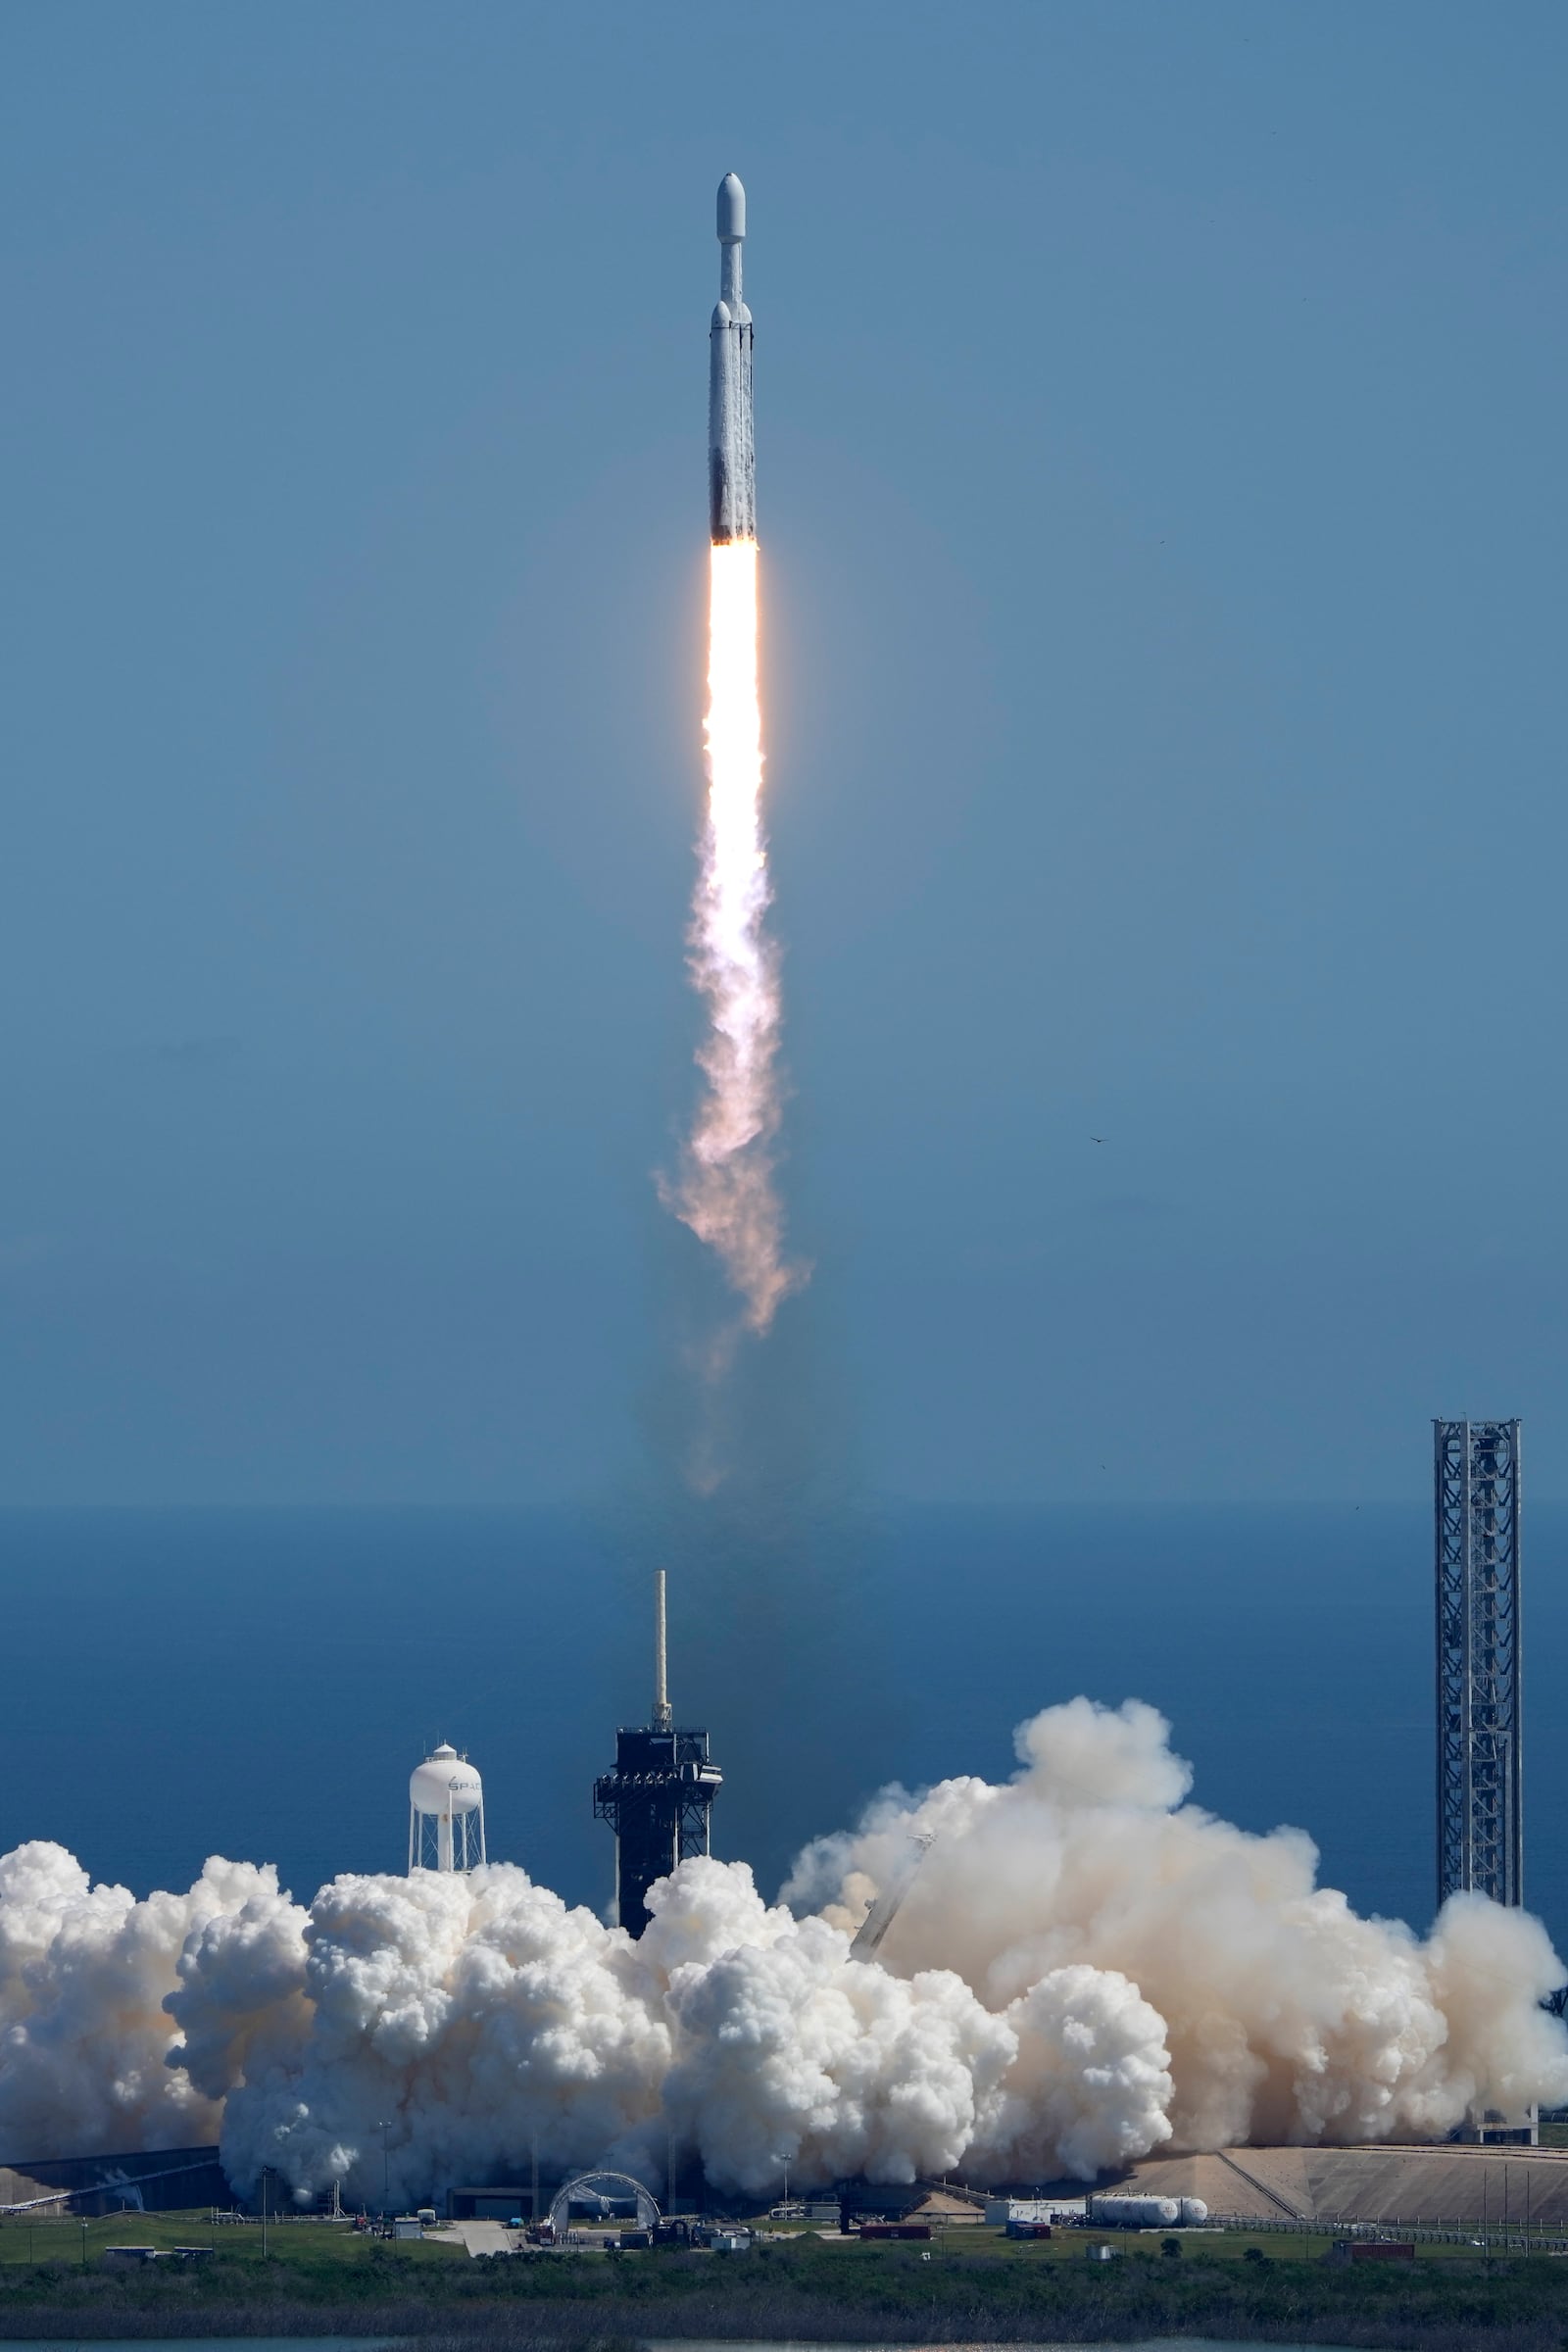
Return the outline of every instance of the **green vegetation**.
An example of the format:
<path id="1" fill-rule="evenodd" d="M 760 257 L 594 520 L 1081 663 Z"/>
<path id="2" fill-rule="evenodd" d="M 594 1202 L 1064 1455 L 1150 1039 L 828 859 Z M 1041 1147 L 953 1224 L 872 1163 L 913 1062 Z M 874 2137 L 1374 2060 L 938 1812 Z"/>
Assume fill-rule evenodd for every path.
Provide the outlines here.
<path id="1" fill-rule="evenodd" d="M 46 2270 L 52 2278 L 63 2271 L 101 2271 L 104 2251 L 115 2246 L 150 2246 L 166 2252 L 181 2246 L 210 2249 L 204 2268 L 221 2272 L 229 2281 L 261 2278 L 265 2268 L 307 2282 L 342 2279 L 345 2276 L 375 2271 L 376 2258 L 393 2257 L 406 2268 L 455 2265 L 467 2260 L 463 2250 L 417 2241 L 391 2243 L 354 2231 L 350 2225 L 287 2219 L 270 2221 L 265 2232 L 259 2222 L 216 2222 L 205 2207 L 197 2211 L 154 2214 L 123 2213 L 82 2223 L 78 2218 L 0 2221 L 0 2303 L 24 2289 L 14 2272 Z"/>
<path id="2" fill-rule="evenodd" d="M 370 2239 L 343 2226 L 286 2220 L 269 2228 L 265 2259 L 259 2226 L 213 2225 L 207 2214 L 116 2217 L 87 2226 L 72 2221 L 0 2223 L 0 2337 L 102 2338 L 208 2334 L 419 2334 L 435 2352 L 606 2352 L 660 2337 L 791 2338 L 799 2342 L 1068 2342 L 1191 2335 L 1408 2348 L 1415 2352 L 1556 2352 L 1568 2341 L 1568 2263 L 1547 2257 L 1486 2259 L 1473 2248 L 1421 2247 L 1414 2264 L 1327 2265 L 1328 2238 L 1267 2232 L 1184 2236 L 1178 2260 L 1164 2256 L 1158 2233 L 1120 2239 L 1118 2260 L 1089 2263 L 1084 2232 L 1066 2231 L 1047 2242 L 1006 2242 L 990 2230 L 956 2230 L 929 2245 L 845 2242 L 800 2233 L 735 2257 L 669 2250 L 611 2257 L 552 2252 L 482 2262 L 437 2244 Z M 104 2269 L 99 2257 L 110 2244 L 209 2245 L 201 2264 Z"/>

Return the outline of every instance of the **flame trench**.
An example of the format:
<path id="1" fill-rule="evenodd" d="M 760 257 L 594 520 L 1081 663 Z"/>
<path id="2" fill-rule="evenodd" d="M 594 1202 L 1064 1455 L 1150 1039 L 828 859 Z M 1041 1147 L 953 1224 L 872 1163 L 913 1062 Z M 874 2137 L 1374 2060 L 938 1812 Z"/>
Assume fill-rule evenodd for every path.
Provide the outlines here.
<path id="1" fill-rule="evenodd" d="M 711 546 L 708 707 L 705 722 L 709 800 L 689 939 L 690 969 L 709 1013 L 709 1030 L 696 1056 L 707 1080 L 675 1186 L 665 1190 L 669 1206 L 717 1256 L 730 1287 L 744 1302 L 744 1323 L 757 1334 L 765 1333 L 780 1301 L 802 1278 L 785 1260 L 773 1148 L 780 1117 L 777 1060 L 780 1021 L 777 954 L 764 929 L 770 892 L 760 807 L 762 760 L 758 674 L 757 543 L 749 539 Z"/>

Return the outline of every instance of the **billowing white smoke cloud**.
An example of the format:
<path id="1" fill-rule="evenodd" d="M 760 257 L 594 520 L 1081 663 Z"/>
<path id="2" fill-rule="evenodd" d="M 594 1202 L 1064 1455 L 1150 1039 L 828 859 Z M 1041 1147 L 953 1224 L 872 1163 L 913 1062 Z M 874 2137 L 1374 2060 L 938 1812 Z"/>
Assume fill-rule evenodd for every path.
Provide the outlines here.
<path id="1" fill-rule="evenodd" d="M 1472 1896 L 1450 1899 L 1426 1945 L 1400 1924 L 1358 1919 L 1340 1892 L 1315 1886 L 1316 1848 L 1299 1831 L 1252 1837 L 1182 1802 L 1192 1780 L 1155 1710 L 1134 1701 L 1112 1712 L 1081 1698 L 1039 1715 L 1016 1735 L 1023 1770 L 1003 1788 L 970 1779 L 944 1782 L 917 1802 L 895 1792 L 881 1800 L 858 1835 L 823 1840 L 804 1855 L 784 1895 L 794 1903 L 827 1901 L 829 1916 L 858 1917 L 866 1884 L 883 1882 L 919 1832 L 936 1836 L 882 1951 L 896 1969 L 954 1968 L 992 2009 L 1004 2010 L 1056 1970 L 1084 1967 L 1128 1979 L 1160 2022 L 1173 2088 L 1164 2109 L 1177 2145 L 1339 2141 L 1446 2132 L 1478 2101 L 1514 2112 L 1530 2097 L 1568 2098 L 1568 2037 L 1537 2004 L 1564 1976 L 1540 1922 Z M 1132 2137 L 1159 2050 L 1145 2043 L 1142 2061 L 1109 2073 L 1102 2114 L 1124 2102 Z M 976 2135 L 975 2164 L 991 2158 L 990 2127 Z"/>
<path id="2" fill-rule="evenodd" d="M 275 1871 L 213 1859 L 187 1894 L 157 1893 L 140 1903 L 123 1886 L 91 1886 L 81 1866 L 59 1845 L 34 1840 L 0 1858 L 0 2131 L 5 2158 L 205 2143 L 216 2135 L 222 2110 L 194 2083 L 181 2061 L 176 2028 L 162 2005 L 175 1983 L 182 1954 L 209 1923 L 277 1900 Z"/>
<path id="3" fill-rule="evenodd" d="M 1002 2099 L 987 2115 L 982 2140 L 988 2171 L 1007 2180 L 1047 2176 L 1061 2170 L 1085 2180 L 1158 2146 L 1171 2135 L 1167 2113 L 1173 2090 L 1163 2020 L 1120 1972 L 1077 1965 L 1052 1970 L 1004 2012 L 1016 2037 L 1016 2058 L 1007 2075 Z"/>
<path id="4" fill-rule="evenodd" d="M 938 1973 L 909 1984 L 849 1959 L 845 1931 L 763 1905 L 744 1865 L 691 1861 L 655 1896 L 656 1918 L 639 1943 L 563 1902 L 509 1864 L 464 1878 L 343 1877 L 321 1891 L 308 1916 L 278 1898 L 269 1934 L 236 1917 L 212 1920 L 188 1944 L 171 2007 L 189 2037 L 184 2064 L 211 2098 L 225 2098 L 224 2159 L 240 2180 L 272 2164 L 306 2193 L 341 2180 L 410 2198 L 441 2180 L 527 2177 L 536 2146 L 543 2178 L 607 2159 L 662 2180 L 671 2126 L 719 2185 L 765 2188 L 784 2150 L 816 2179 L 868 2168 L 895 2180 L 956 2164 L 1014 2049 L 1014 2037 L 956 1977 Z M 254 1957 L 294 2025 L 256 2035 L 248 1962 Z"/>
<path id="5" fill-rule="evenodd" d="M 246 1975 L 234 1952 L 236 1923 L 217 1920 L 187 1949 L 171 2008 L 204 2057 L 187 2061 L 210 2096 L 226 2099 L 222 2148 L 236 2180 L 247 2180 L 271 2164 L 301 2192 L 348 2180 L 378 2198 L 384 2177 L 402 2199 L 427 2191 L 433 2180 L 515 2178 L 536 2140 L 545 2174 L 594 2159 L 655 2112 L 671 2043 L 657 2002 L 646 1999 L 635 1946 L 504 1864 L 472 1876 L 343 1876 L 321 1890 L 309 1915 L 280 1903 L 266 1939 L 266 1959 L 298 2004 L 303 2030 L 270 2034 L 249 2058 L 229 2032 Z"/>
<path id="6" fill-rule="evenodd" d="M 948 2170 L 959 2163 L 1018 2046 L 1006 2023 L 989 2014 L 961 1979 L 946 1970 L 920 1972 L 908 1982 L 849 1956 L 850 1935 L 826 1921 L 764 1908 L 745 1868 L 698 1860 L 683 1866 L 658 1901 L 658 1917 L 642 1940 L 651 1960 L 667 1970 L 666 2006 L 675 2027 L 675 2063 L 665 2087 L 668 2118 L 719 2186 L 761 2190 L 776 2180 L 786 2154 L 799 2178 L 820 2180 L 860 2174 L 895 2182 Z"/>
<path id="7" fill-rule="evenodd" d="M 1088 2177 L 1157 2147 L 1441 2134 L 1472 2108 L 1568 2099 L 1568 2035 L 1537 2003 L 1563 1976 L 1540 1924 L 1473 1897 L 1452 1901 L 1424 1944 L 1400 1925 L 1357 1919 L 1340 1894 L 1314 1886 L 1315 1851 L 1298 1832 L 1252 1838 L 1184 1803 L 1190 1780 L 1156 1713 L 1134 1702 L 1112 1712 L 1080 1699 L 1038 1716 L 1017 1735 L 1022 1769 L 1005 1787 L 956 1779 L 916 1797 L 886 1791 L 859 1829 L 808 1849 L 779 1907 L 762 1902 L 744 1865 L 693 1860 L 654 1892 L 654 1922 L 637 1944 L 502 1864 L 464 1878 L 344 1876 L 296 1907 L 268 1871 L 214 1861 L 188 1894 L 135 1902 L 123 1889 L 95 1888 L 61 1848 L 32 1844 L 0 1861 L 0 2144 L 15 2155 L 177 2144 L 220 2129 L 225 2164 L 242 2186 L 270 2164 L 305 2198 L 338 2180 L 353 2193 L 407 2200 L 458 2180 L 558 2178 L 569 2168 L 612 2162 L 661 2183 L 670 2137 L 721 2186 L 765 2192 L 786 2155 L 799 2181 L 859 2174 L 899 2181 L 963 2167 L 974 2178 Z M 873 1892 L 905 1872 L 913 1835 L 935 1836 L 875 1962 L 851 1958 L 851 1938 Z"/>

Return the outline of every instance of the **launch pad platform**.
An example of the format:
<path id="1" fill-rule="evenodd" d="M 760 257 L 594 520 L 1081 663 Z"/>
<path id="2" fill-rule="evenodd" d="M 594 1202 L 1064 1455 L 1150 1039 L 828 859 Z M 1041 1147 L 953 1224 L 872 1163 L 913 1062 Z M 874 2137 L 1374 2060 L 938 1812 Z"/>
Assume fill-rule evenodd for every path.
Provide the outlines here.
<path id="1" fill-rule="evenodd" d="M 1253 2220 L 1262 2226 L 1405 2223 L 1438 2229 L 1458 2224 L 1568 2233 L 1568 2149 L 1442 2143 L 1437 2145 L 1385 2144 L 1354 2147 L 1240 2147 L 1209 2153 L 1152 2157 L 1139 2161 L 1115 2181 L 1102 2180 L 1102 2189 L 1124 2187 L 1141 2195 L 1201 2198 L 1215 2217 Z"/>

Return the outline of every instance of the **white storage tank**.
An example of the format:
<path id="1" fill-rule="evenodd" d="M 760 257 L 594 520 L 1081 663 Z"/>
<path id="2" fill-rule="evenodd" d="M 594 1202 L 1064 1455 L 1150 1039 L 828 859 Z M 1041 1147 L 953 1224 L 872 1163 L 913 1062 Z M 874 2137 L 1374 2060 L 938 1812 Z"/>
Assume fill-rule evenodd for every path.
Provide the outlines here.
<path id="1" fill-rule="evenodd" d="M 1177 2226 L 1181 2218 L 1180 2201 L 1169 2197 L 1110 2193 L 1091 2197 L 1088 2201 L 1088 2220 L 1106 2226 L 1134 2229 Z"/>
<path id="2" fill-rule="evenodd" d="M 485 1861 L 482 1781 L 477 1770 L 450 1744 L 439 1744 L 413 1772 L 410 1783 L 409 1870 L 433 1869 L 444 1872 L 467 1872 Z"/>

